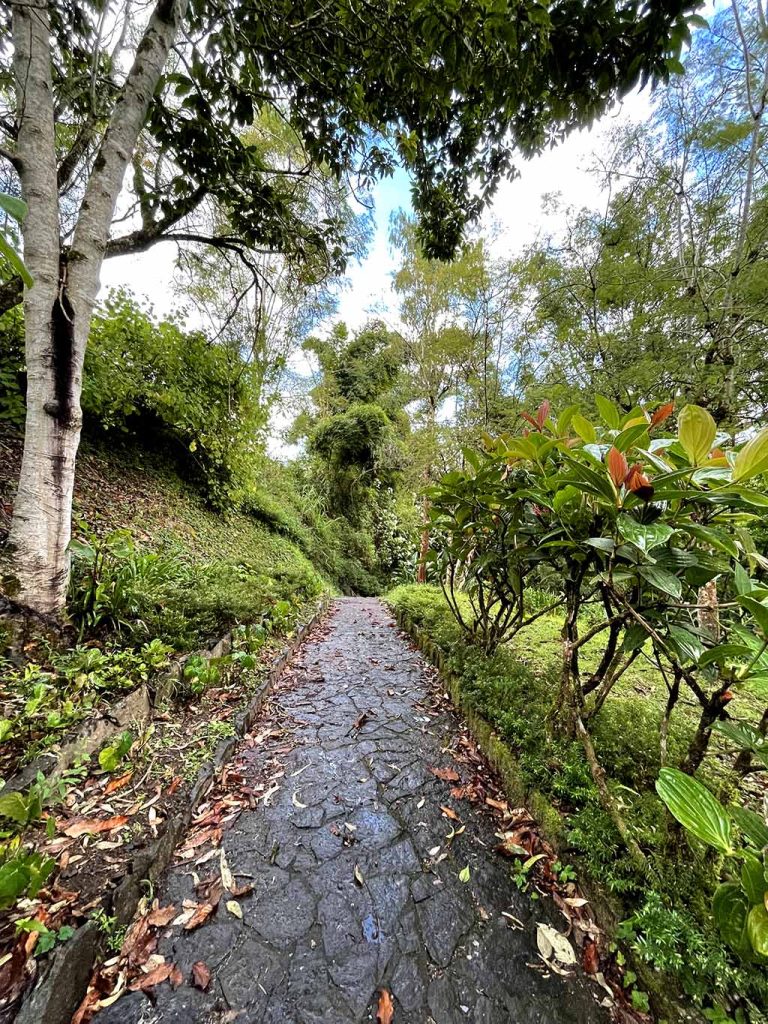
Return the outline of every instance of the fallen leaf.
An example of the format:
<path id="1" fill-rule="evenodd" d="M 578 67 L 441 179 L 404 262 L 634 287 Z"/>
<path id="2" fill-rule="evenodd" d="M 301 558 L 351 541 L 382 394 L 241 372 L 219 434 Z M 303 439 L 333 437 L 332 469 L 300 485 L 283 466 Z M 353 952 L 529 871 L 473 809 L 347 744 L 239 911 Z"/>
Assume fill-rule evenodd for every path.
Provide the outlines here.
<path id="1" fill-rule="evenodd" d="M 166 792 L 166 795 L 170 796 L 174 794 L 177 790 L 182 781 L 182 776 L 175 776 L 172 780 Z"/>
<path id="2" fill-rule="evenodd" d="M 460 820 L 458 814 L 450 808 L 446 806 L 441 806 L 440 809 L 443 815 L 452 820 L 456 821 Z"/>
<path id="3" fill-rule="evenodd" d="M 438 768 L 430 767 L 429 770 L 432 774 L 443 781 L 450 782 L 456 782 L 460 780 L 459 774 L 454 770 L 450 768 Z"/>
<path id="4" fill-rule="evenodd" d="M 364 877 L 360 868 L 359 864 L 356 863 L 354 867 L 354 878 L 356 883 L 362 887 L 364 884 Z"/>
<path id="5" fill-rule="evenodd" d="M 588 902 L 585 898 L 579 897 L 564 897 L 564 902 L 571 907 L 576 908 L 580 908 L 588 904 Z"/>
<path id="6" fill-rule="evenodd" d="M 596 943 L 587 940 L 584 945 L 582 952 L 582 967 L 587 974 L 596 974 L 599 969 L 599 955 Z"/>
<path id="7" fill-rule="evenodd" d="M 148 923 L 156 927 L 163 927 L 172 921 L 176 915 L 176 908 L 172 905 L 162 908 L 158 908 L 150 912 L 148 916 Z"/>
<path id="8" fill-rule="evenodd" d="M 227 890 L 231 890 L 234 884 L 234 878 L 228 864 L 223 847 L 220 852 L 220 875 L 222 887 Z"/>
<path id="9" fill-rule="evenodd" d="M 379 997 L 376 1020 L 377 1024 L 392 1024 L 394 1012 L 394 1007 L 392 997 L 388 990 L 382 988 L 379 992 Z"/>
<path id="10" fill-rule="evenodd" d="M 214 906 L 209 903 L 204 903 L 199 905 L 191 917 L 184 925 L 184 930 L 193 930 L 201 925 L 214 911 Z"/>
<path id="11" fill-rule="evenodd" d="M 203 991 L 207 990 L 211 981 L 211 974 L 207 965 L 202 961 L 197 961 L 192 966 L 192 982 L 195 987 Z"/>
<path id="12" fill-rule="evenodd" d="M 465 883 L 469 882 L 470 878 L 470 869 L 467 864 L 459 873 L 459 880 Z"/>
<path id="13" fill-rule="evenodd" d="M 486 805 L 503 812 L 506 812 L 509 808 L 507 801 L 498 801 L 487 796 L 485 800 Z"/>
<path id="14" fill-rule="evenodd" d="M 499 835 L 502 841 L 494 848 L 497 852 L 507 856 L 523 856 L 528 857 L 529 851 L 518 842 L 516 840 L 516 833 L 505 833 Z"/>
<path id="15" fill-rule="evenodd" d="M 538 922 L 537 927 L 537 945 L 543 957 L 547 960 L 551 960 L 553 956 L 563 965 L 572 965 L 576 963 L 576 957 L 572 946 L 569 940 L 555 929 L 544 923 Z"/>
<path id="16" fill-rule="evenodd" d="M 299 801 L 298 796 L 299 791 L 295 791 L 292 795 L 292 802 L 294 806 L 300 809 L 305 809 L 308 805 Z"/>
<path id="17" fill-rule="evenodd" d="M 129 783 L 133 775 L 133 771 L 129 771 L 118 778 L 111 780 L 105 788 L 105 795 L 108 795 L 119 790 Z"/>
<path id="18" fill-rule="evenodd" d="M 173 964 L 164 963 L 151 971 L 147 974 L 136 979 L 128 986 L 131 991 L 142 991 L 155 986 L 167 980 L 170 976 L 174 968 Z"/>
<path id="19" fill-rule="evenodd" d="M 68 823 L 56 822 L 59 829 L 66 835 L 74 838 L 86 834 L 95 834 L 123 827 L 128 823 L 128 816 L 120 815 L 106 819 L 76 818 Z"/>
<path id="20" fill-rule="evenodd" d="M 234 899 L 226 902 L 226 907 L 229 913 L 241 920 L 243 919 L 243 912 L 239 903 Z"/>
<path id="21" fill-rule="evenodd" d="M 170 984 L 175 991 L 183 982 L 183 975 L 180 969 L 175 964 L 169 977 Z"/>

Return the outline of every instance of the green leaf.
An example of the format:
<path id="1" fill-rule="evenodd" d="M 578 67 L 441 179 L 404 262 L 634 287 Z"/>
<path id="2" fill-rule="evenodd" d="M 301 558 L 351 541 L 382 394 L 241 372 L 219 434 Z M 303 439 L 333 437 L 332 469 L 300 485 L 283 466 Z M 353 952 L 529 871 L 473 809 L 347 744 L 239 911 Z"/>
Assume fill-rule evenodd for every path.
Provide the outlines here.
<path id="1" fill-rule="evenodd" d="M 8 738 L 12 734 L 14 722 L 10 719 L 4 718 L 0 720 L 0 742 L 2 742 Z"/>
<path id="2" fill-rule="evenodd" d="M 739 806 L 733 806 L 728 809 L 732 817 L 744 838 L 757 849 L 762 849 L 768 845 L 768 825 L 760 815 L 749 809 Z"/>
<path id="3" fill-rule="evenodd" d="M 28 209 L 26 202 L 19 198 L 0 191 L 0 209 L 8 213 L 12 218 L 21 223 L 27 215 Z"/>
<path id="4" fill-rule="evenodd" d="M 700 465 L 705 461 L 711 450 L 717 431 L 716 423 L 708 411 L 698 406 L 692 405 L 686 405 L 681 411 L 678 418 L 678 440 L 691 461 L 695 465 Z"/>
<path id="5" fill-rule="evenodd" d="M 573 415 L 571 423 L 578 436 L 586 443 L 595 443 L 597 439 L 597 435 L 594 427 L 584 416 L 577 412 Z"/>
<path id="6" fill-rule="evenodd" d="M 750 613 L 764 637 L 768 637 L 768 607 L 756 599 L 746 595 L 738 595 L 738 603 Z"/>
<path id="7" fill-rule="evenodd" d="M 754 584 L 745 570 L 740 563 L 736 562 L 733 569 L 734 585 L 737 595 L 742 595 L 749 594 L 754 588 Z"/>
<path id="8" fill-rule="evenodd" d="M 29 288 L 33 286 L 34 280 L 18 254 L 8 241 L 4 235 L 0 231 L 0 257 L 3 257 L 11 267 L 14 273 L 22 277 L 25 285 Z"/>
<path id="9" fill-rule="evenodd" d="M 699 668 L 704 668 L 711 664 L 724 665 L 742 661 L 751 656 L 751 652 L 750 648 L 744 645 L 735 643 L 729 643 L 713 647 L 705 651 L 698 660 L 698 664 Z"/>
<path id="10" fill-rule="evenodd" d="M 729 882 L 720 885 L 715 891 L 712 902 L 713 916 L 724 942 L 746 960 L 750 957 L 752 949 L 747 932 L 747 919 L 749 908 L 747 897 L 737 883 Z"/>
<path id="11" fill-rule="evenodd" d="M 458 876 L 460 881 L 465 883 L 469 882 L 470 878 L 470 869 L 468 865 L 460 871 Z"/>
<path id="12" fill-rule="evenodd" d="M 614 447 L 621 452 L 626 452 L 631 448 L 637 446 L 641 439 L 645 442 L 640 446 L 644 448 L 649 445 L 649 439 L 647 435 L 648 427 L 647 423 L 635 424 L 624 429 L 617 435 L 613 442 Z"/>
<path id="13" fill-rule="evenodd" d="M 595 394 L 595 403 L 600 414 L 605 423 L 612 429 L 618 430 L 620 426 L 620 415 L 618 410 L 612 402 L 603 395 Z"/>
<path id="14" fill-rule="evenodd" d="M 628 515 L 620 515 L 617 521 L 619 531 L 624 538 L 642 551 L 647 553 L 654 548 L 664 544 L 676 533 L 675 529 L 662 523 L 642 524 Z"/>
<path id="15" fill-rule="evenodd" d="M 679 657 L 683 663 L 690 662 L 695 663 L 699 662 L 703 652 L 703 645 L 699 637 L 694 633 L 683 627 L 672 625 L 669 629 L 670 638 L 675 649 Z"/>
<path id="16" fill-rule="evenodd" d="M 747 934 L 752 948 L 757 955 L 763 958 L 768 958 L 768 911 L 762 902 L 750 910 L 747 919 Z"/>
<path id="17" fill-rule="evenodd" d="M 22 825 L 28 821 L 29 812 L 28 803 L 19 792 L 13 792 L 0 795 L 0 815 L 11 819 Z"/>
<path id="18" fill-rule="evenodd" d="M 768 427 L 765 427 L 740 450 L 736 457 L 733 468 L 733 479 L 740 482 L 751 478 L 768 470 Z"/>
<path id="19" fill-rule="evenodd" d="M 750 853 L 746 857 L 741 869 L 741 885 L 748 899 L 751 904 L 762 904 L 768 885 L 765 880 L 762 860 Z"/>
<path id="20" fill-rule="evenodd" d="M 654 588 L 675 598 L 679 599 L 682 595 L 682 585 L 679 579 L 671 573 L 656 566 L 640 566 L 639 571 L 640 575 L 650 583 Z"/>
<path id="21" fill-rule="evenodd" d="M 678 770 L 666 767 L 661 769 L 656 784 L 657 793 L 675 818 L 697 838 L 723 852 L 732 852 L 730 833 L 730 818 L 727 811 L 702 783 Z"/>
<path id="22" fill-rule="evenodd" d="M 6 907 L 10 905 L 26 890 L 29 880 L 29 873 L 22 858 L 15 858 L 0 867 L 0 907 Z"/>

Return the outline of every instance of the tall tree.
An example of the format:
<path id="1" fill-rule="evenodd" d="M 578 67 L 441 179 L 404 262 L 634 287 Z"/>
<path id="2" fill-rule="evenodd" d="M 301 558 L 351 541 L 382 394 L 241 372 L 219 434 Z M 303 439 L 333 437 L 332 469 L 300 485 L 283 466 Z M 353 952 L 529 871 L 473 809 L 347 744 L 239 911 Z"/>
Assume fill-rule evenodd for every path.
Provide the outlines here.
<path id="1" fill-rule="evenodd" d="M 358 164 L 369 177 L 391 171 L 396 153 L 411 168 L 425 246 L 431 255 L 450 255 L 467 223 L 489 199 L 500 176 L 511 171 L 515 147 L 529 154 L 600 112 L 612 97 L 640 81 L 665 76 L 686 38 L 690 0 L 648 4 L 642 0 L 595 4 L 589 0 L 543 6 L 536 0 L 505 0 L 490 10 L 484 1 L 407 5 L 389 0 L 336 0 L 319 8 L 313 0 L 153 0 L 140 20 L 131 6 L 111 8 L 92 0 L 10 0 L 14 102 L 0 119 L 0 154 L 17 172 L 30 212 L 24 223 L 24 256 L 35 283 L 24 295 L 28 384 L 25 446 L 12 529 L 19 602 L 47 614 L 61 609 L 66 591 L 72 490 L 81 419 L 79 402 L 84 355 L 102 262 L 108 252 L 140 251 L 164 238 L 200 240 L 200 232 L 186 226 L 204 197 L 213 193 L 227 209 L 232 233 L 206 237 L 223 250 L 256 243 L 304 257 L 331 242 L 335 226 L 310 229 L 281 201 L 258 151 L 240 137 L 262 105 L 273 105 L 296 126 L 310 155 L 337 173 Z M 113 234 L 115 212 L 126 175 L 131 170 L 136 211 L 123 234 Z"/>

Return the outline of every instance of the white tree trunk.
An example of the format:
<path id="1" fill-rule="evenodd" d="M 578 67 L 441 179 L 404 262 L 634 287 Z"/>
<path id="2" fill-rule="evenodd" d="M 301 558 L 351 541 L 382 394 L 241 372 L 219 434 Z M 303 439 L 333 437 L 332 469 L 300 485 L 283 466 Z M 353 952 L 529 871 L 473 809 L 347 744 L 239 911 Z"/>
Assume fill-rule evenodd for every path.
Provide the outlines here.
<path id="1" fill-rule="evenodd" d="M 24 453 L 9 543 L 15 548 L 15 568 L 20 587 L 16 600 L 48 615 L 62 604 L 67 582 L 67 546 L 70 535 L 70 516 L 63 511 L 71 507 L 74 461 L 80 426 L 78 404 L 72 405 L 72 382 L 67 352 L 55 346 L 54 309 L 58 310 L 60 244 L 48 12 L 45 7 L 13 4 L 14 71 L 18 101 L 18 131 L 17 150 L 23 194 L 30 208 L 23 227 L 25 261 L 36 283 L 24 295 L 27 375 L 27 407 Z"/>
<path id="2" fill-rule="evenodd" d="M 157 0 L 129 73 L 116 102 L 88 182 L 67 261 L 59 272 L 60 251 L 48 10 L 45 6 L 14 4 L 14 56 L 18 111 L 18 151 L 23 194 L 31 209 L 23 228 L 25 258 L 36 282 L 25 298 L 25 334 L 27 373 L 27 418 L 24 453 L 10 537 L 14 549 L 19 603 L 41 614 L 55 614 L 63 608 L 69 576 L 67 547 L 70 539 L 75 463 L 82 421 L 80 402 L 84 358 L 103 260 L 116 204 L 125 173 L 145 121 L 150 102 L 189 0 Z"/>

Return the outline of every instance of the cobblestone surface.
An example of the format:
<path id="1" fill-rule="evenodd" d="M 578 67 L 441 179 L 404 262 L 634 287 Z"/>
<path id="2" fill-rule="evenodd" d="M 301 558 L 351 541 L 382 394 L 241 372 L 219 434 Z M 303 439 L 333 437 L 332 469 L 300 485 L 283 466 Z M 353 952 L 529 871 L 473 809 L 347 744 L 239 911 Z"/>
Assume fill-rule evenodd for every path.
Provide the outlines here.
<path id="1" fill-rule="evenodd" d="M 243 921 L 226 912 L 223 900 L 213 918 L 193 932 L 168 929 L 158 950 L 178 965 L 187 980 L 194 962 L 204 960 L 213 977 L 207 993 L 186 984 L 173 991 L 168 984 L 124 997 L 96 1017 L 98 1024 L 174 1024 L 236 1020 L 245 1024 L 345 1024 L 376 1019 L 377 990 L 384 985 L 395 998 L 395 1024 L 597 1023 L 608 1019 L 595 1001 L 596 988 L 581 978 L 544 977 L 528 965 L 538 963 L 535 938 L 536 921 L 548 921 L 561 929 L 564 920 L 543 902 L 533 903 L 511 882 L 509 864 L 490 851 L 495 842 L 493 821 L 482 811 L 450 798 L 450 784 L 435 777 L 430 768 L 453 765 L 442 750 L 458 727 L 453 715 L 428 716 L 425 711 L 433 671 L 397 629 L 392 617 L 376 599 L 342 599 L 334 606 L 328 627 L 298 651 L 291 685 L 280 687 L 272 706 L 292 728 L 294 744 L 284 755 L 285 779 L 268 806 L 244 812 L 222 842 L 234 875 L 253 883 L 253 894 L 241 899 Z M 170 870 L 159 893 L 162 904 L 194 897 L 188 864 Z M 435 865 L 434 847 L 444 848 L 452 824 L 440 810 L 452 806 L 467 828 L 448 844 L 449 856 Z M 249 754 L 255 775 L 274 752 L 256 746 Z M 514 931 L 501 912 L 512 912 L 526 927 Z M 471 878 L 463 883 L 458 875 L 468 864 Z"/>

